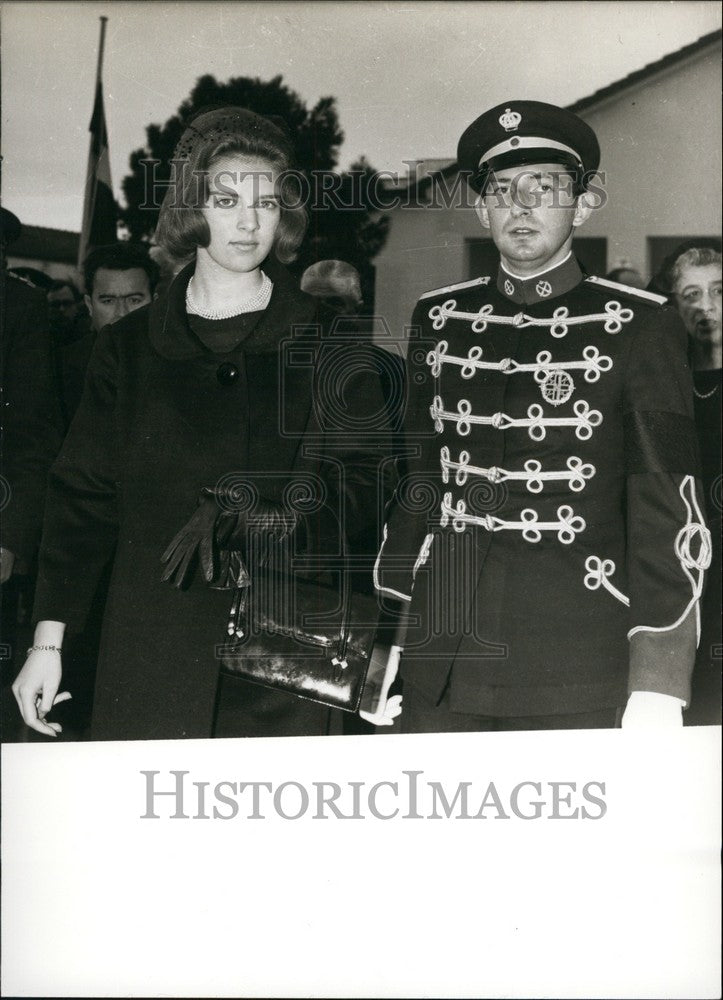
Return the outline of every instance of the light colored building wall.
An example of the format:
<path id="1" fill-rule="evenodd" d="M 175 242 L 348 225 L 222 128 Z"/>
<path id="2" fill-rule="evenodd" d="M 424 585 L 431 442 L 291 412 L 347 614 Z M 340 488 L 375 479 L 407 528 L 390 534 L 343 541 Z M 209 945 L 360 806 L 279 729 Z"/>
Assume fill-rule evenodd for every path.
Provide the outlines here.
<path id="1" fill-rule="evenodd" d="M 601 169 L 606 172 L 607 205 L 587 222 L 580 235 L 608 238 L 608 271 L 624 260 L 650 278 L 648 237 L 719 235 L 721 212 L 721 86 L 720 43 L 716 43 L 676 65 L 627 88 L 581 115 L 598 133 L 602 150 Z M 429 207 L 391 209 L 387 244 L 376 259 L 376 312 L 384 318 L 394 338 L 402 336 L 418 296 L 427 290 L 468 279 L 465 239 L 485 236 L 473 209 Z"/>
<path id="2" fill-rule="evenodd" d="M 650 278 L 650 263 L 647 240 L 651 236 L 712 236 L 720 234 L 721 202 L 721 81 L 720 48 L 716 45 L 663 73 L 621 93 L 582 115 L 597 133 L 602 151 L 601 168 L 606 174 L 607 205 L 584 225 L 585 236 L 608 236 L 608 270 L 618 265 L 623 258 Z"/>
<path id="3" fill-rule="evenodd" d="M 409 324 L 414 306 L 420 295 L 427 290 L 465 280 L 467 267 L 465 243 L 466 238 L 479 238 L 483 233 L 478 219 L 473 209 L 429 207 L 400 207 L 392 210 L 389 236 L 383 251 L 376 260 L 376 284 L 375 295 L 376 311 L 385 321 L 394 339 L 403 337 L 404 326 Z"/>

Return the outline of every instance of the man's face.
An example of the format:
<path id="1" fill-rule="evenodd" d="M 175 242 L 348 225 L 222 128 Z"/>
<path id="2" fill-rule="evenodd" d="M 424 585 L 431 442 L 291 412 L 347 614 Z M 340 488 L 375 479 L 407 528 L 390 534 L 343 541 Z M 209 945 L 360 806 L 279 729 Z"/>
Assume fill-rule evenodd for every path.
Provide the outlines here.
<path id="1" fill-rule="evenodd" d="M 578 198 L 573 193 L 573 179 L 559 164 L 542 163 L 533 165 L 505 168 L 494 172 L 476 208 L 482 225 L 489 229 L 505 265 L 514 273 L 522 276 L 534 274 L 563 260 L 569 252 L 575 227 L 581 225 L 589 215 L 590 210 L 582 197 Z"/>
<path id="2" fill-rule="evenodd" d="M 52 327 L 56 329 L 66 329 L 71 326 L 78 314 L 79 304 L 70 288 L 66 286 L 60 289 L 48 291 L 47 299 Z"/>
<path id="3" fill-rule="evenodd" d="M 721 266 L 716 263 L 700 266 L 687 265 L 682 269 L 674 289 L 676 303 L 687 331 L 692 338 L 700 344 L 711 347 L 720 343 L 722 323 L 721 290 Z"/>
<path id="4" fill-rule="evenodd" d="M 131 311 L 151 302 L 151 295 L 148 274 L 141 268 L 133 268 L 126 270 L 114 270 L 100 267 L 95 273 L 91 295 L 86 295 L 85 299 L 91 318 L 93 328 L 97 331 L 106 325 L 115 322 Z"/>

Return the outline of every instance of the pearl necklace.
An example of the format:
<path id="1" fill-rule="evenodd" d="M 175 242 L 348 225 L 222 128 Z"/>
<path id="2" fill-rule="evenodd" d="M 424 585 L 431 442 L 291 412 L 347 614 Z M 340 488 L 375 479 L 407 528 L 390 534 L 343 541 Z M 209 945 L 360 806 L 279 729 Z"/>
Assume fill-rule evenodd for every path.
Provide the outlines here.
<path id="1" fill-rule="evenodd" d="M 705 393 L 699 392 L 694 386 L 694 393 L 697 398 L 703 400 L 712 397 L 718 390 L 719 386 L 717 384 L 709 391 Z"/>
<path id="2" fill-rule="evenodd" d="M 205 309 L 195 300 L 192 289 L 193 277 L 189 282 L 186 292 L 186 308 L 187 312 L 209 320 L 218 320 L 231 318 L 235 316 L 265 309 L 268 305 L 273 288 L 273 283 L 263 271 L 260 289 L 250 297 L 239 304 L 220 309 Z"/>

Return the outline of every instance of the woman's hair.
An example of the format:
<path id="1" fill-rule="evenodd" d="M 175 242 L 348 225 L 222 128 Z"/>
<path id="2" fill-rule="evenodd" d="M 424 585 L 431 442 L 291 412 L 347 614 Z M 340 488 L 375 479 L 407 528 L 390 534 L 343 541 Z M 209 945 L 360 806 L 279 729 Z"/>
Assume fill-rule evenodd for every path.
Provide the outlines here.
<path id="1" fill-rule="evenodd" d="M 674 290 L 684 268 L 689 266 L 698 267 L 712 265 L 721 266 L 722 260 L 721 252 L 711 247 L 694 247 L 686 250 L 677 257 L 671 265 L 667 275 L 670 291 Z"/>
<path id="2" fill-rule="evenodd" d="M 207 247 L 210 242 L 209 228 L 201 210 L 208 200 L 209 170 L 221 157 L 230 156 L 261 160 L 282 175 L 280 189 L 281 215 L 274 245 L 275 256 L 284 264 L 294 260 L 305 233 L 308 219 L 306 209 L 290 189 L 294 183 L 292 171 L 293 145 L 283 129 L 268 119 L 240 107 L 225 107 L 201 113 L 190 121 L 175 150 L 169 187 L 164 198 L 155 235 L 156 242 L 175 258 L 183 260 L 192 258 L 198 247 Z"/>
<path id="3" fill-rule="evenodd" d="M 702 266 L 721 263 L 721 240 L 717 237 L 700 237 L 696 239 L 688 239 L 676 247 L 664 260 L 658 271 L 651 280 L 648 287 L 651 291 L 668 296 L 672 294 L 675 283 L 679 278 L 682 268 L 686 266 Z"/>

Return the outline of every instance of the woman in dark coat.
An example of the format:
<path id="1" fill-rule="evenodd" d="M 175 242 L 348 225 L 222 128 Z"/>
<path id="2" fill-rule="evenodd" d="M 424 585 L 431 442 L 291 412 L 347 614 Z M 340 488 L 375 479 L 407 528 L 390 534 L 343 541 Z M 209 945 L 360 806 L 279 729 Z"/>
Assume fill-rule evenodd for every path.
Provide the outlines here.
<path id="1" fill-rule="evenodd" d="M 325 508 L 306 519 L 317 545 L 340 546 L 324 525 L 333 524 L 339 536 L 350 522 L 357 530 L 381 508 L 375 486 L 384 433 L 375 415 L 385 411 L 378 378 L 363 365 L 355 365 L 353 346 L 346 344 L 344 374 L 322 378 L 324 344 L 315 300 L 303 293 L 278 261 L 291 260 L 306 228 L 304 209 L 290 206 L 286 183 L 292 155 L 285 133 L 268 120 L 241 109 L 230 108 L 203 113 L 187 129 L 176 153 L 176 175 L 162 206 L 156 240 L 175 257 L 191 258 L 164 296 L 99 333 L 80 407 L 51 475 L 34 617 L 38 623 L 28 658 L 13 687 L 26 724 L 51 736 L 61 727 L 46 719 L 60 688 L 63 631 L 81 628 L 103 566 L 114 560 L 100 652 L 91 735 L 93 739 L 199 738 L 213 735 L 220 673 L 215 648 L 225 640 L 231 599 L 229 565 L 201 563 L 190 549 L 188 566 L 169 543 L 214 489 L 222 501 L 252 495 L 262 516 L 281 510 L 291 483 L 303 491 L 316 484 L 327 495 Z M 226 717 L 222 735 L 324 734 L 330 725 L 328 708 L 235 679 L 233 719 Z"/>
<path id="2" fill-rule="evenodd" d="M 723 320 L 721 302 L 721 240 L 711 240 L 702 246 L 699 241 L 689 241 L 681 245 L 666 261 L 659 281 L 666 294 L 671 294 L 689 335 L 690 361 L 693 377 L 695 421 L 701 456 L 701 477 L 707 509 L 708 526 L 711 533 L 711 562 L 701 603 L 701 633 L 692 680 L 692 694 L 690 707 L 685 714 L 685 725 L 721 725 L 721 719 L 721 510 L 721 372 Z"/>

